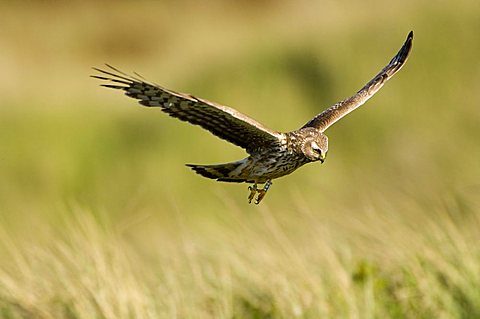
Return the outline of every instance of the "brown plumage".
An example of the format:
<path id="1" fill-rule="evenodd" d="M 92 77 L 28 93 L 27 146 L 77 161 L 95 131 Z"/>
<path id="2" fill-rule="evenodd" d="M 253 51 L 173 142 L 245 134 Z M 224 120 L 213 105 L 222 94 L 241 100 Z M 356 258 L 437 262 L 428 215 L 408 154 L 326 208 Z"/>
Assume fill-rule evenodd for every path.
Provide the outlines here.
<path id="1" fill-rule="evenodd" d="M 301 128 L 295 131 L 284 133 L 271 130 L 249 117 L 231 108 L 187 94 L 172 91 L 147 81 L 138 76 L 130 76 L 109 65 L 110 71 L 93 68 L 104 75 L 91 77 L 111 82 L 113 84 L 102 84 L 102 86 L 125 91 L 125 95 L 139 100 L 140 104 L 150 107 L 160 107 L 162 111 L 171 116 L 201 127 L 221 138 L 245 149 L 249 156 L 244 159 L 230 163 L 215 165 L 200 165 L 186 164 L 197 173 L 205 177 L 226 182 L 245 182 L 254 184 L 250 188 L 249 203 L 258 194 L 256 201 L 257 205 L 262 200 L 274 179 L 289 174 L 306 163 L 318 161 L 324 162 L 328 149 L 328 139 L 324 132 L 329 127 L 346 115 L 363 104 L 371 97 L 397 72 L 401 69 L 408 57 L 412 46 L 413 32 L 410 32 L 404 45 L 386 67 L 354 95 L 332 106 L 313 118 Z M 263 189 L 258 189 L 256 184 L 265 184 Z"/>

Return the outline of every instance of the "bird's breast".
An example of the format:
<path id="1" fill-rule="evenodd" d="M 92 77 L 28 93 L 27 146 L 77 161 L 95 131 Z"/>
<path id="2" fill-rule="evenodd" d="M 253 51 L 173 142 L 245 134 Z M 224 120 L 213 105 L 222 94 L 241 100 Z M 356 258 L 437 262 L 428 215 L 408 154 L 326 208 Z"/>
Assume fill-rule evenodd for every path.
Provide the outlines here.
<path id="1" fill-rule="evenodd" d="M 303 155 L 290 150 L 285 147 L 273 152 L 263 152 L 252 158 L 251 174 L 253 179 L 260 180 L 272 179 L 287 175 L 291 173 L 301 166 L 307 163 L 308 159 Z"/>

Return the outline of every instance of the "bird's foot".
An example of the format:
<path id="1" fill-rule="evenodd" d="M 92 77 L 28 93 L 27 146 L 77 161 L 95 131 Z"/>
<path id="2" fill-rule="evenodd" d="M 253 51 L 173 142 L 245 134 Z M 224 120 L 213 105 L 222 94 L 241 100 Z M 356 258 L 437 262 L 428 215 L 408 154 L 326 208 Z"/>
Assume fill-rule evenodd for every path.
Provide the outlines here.
<path id="1" fill-rule="evenodd" d="M 257 193 L 259 194 L 255 200 L 255 204 L 259 204 L 265 196 L 268 190 L 272 184 L 271 180 L 267 180 L 267 181 L 264 186 L 263 189 L 258 189 L 257 184 L 254 185 L 249 187 L 250 192 L 251 192 L 248 198 L 250 203 Z"/>
<path id="2" fill-rule="evenodd" d="M 249 203 L 251 203 L 251 202 L 255 196 L 255 195 L 257 192 L 258 191 L 257 184 L 253 185 L 255 186 L 249 186 L 248 188 L 250 192 L 249 196 L 248 197 Z"/>
<path id="3" fill-rule="evenodd" d="M 258 195 L 256 199 L 255 204 L 258 205 L 265 196 L 267 192 L 266 190 L 262 189 L 261 189 L 257 191 L 258 193 Z"/>

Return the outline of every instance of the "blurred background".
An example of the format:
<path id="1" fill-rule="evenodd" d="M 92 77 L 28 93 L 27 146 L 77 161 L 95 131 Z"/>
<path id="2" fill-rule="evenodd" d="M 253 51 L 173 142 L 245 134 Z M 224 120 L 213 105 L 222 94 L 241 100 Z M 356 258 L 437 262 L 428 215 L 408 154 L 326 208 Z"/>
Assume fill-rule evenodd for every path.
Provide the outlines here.
<path id="1" fill-rule="evenodd" d="M 51 265 L 32 251 L 51 251 L 60 239 L 69 248 L 71 260 L 89 260 L 90 253 L 78 248 L 95 238 L 116 238 L 113 246 L 143 265 L 142 274 L 172 263 L 187 268 L 185 277 L 202 280 L 204 272 L 227 269 L 228 281 L 205 280 L 215 288 L 235 281 L 236 261 L 247 269 L 270 270 L 264 253 L 281 263 L 294 259 L 309 269 L 318 266 L 327 251 L 341 260 L 327 269 L 346 269 L 348 283 L 357 269 L 361 275 L 396 263 L 399 252 L 424 256 L 423 248 L 413 249 L 410 240 L 443 234 L 445 229 L 427 224 L 446 220 L 464 245 L 478 234 L 480 175 L 480 62 L 480 2 L 472 0 L 427 2 L 408 0 L 395 2 L 379 1 L 192 1 L 36 1 L 0 2 L 0 232 L 4 242 L 0 281 L 1 309 L 10 309 L 8 304 L 28 300 L 22 312 L 47 315 L 53 312 L 47 286 L 58 292 L 55 280 L 46 276 L 41 283 L 25 285 L 42 270 L 28 265 Z M 295 130 L 325 108 L 353 94 L 385 66 L 402 45 L 410 29 L 415 32 L 413 51 L 405 67 L 366 105 L 329 129 L 330 149 L 326 164 L 305 166 L 288 177 L 276 180 L 261 206 L 247 204 L 247 185 L 219 183 L 200 177 L 185 167 L 184 163 L 213 164 L 244 158 L 244 151 L 198 128 L 170 118 L 156 109 L 143 108 L 120 93 L 100 87 L 98 81 L 89 77 L 106 62 L 128 73 L 135 72 L 163 86 L 231 106 L 278 131 Z M 228 316 L 228 310 L 273 318 L 305 315 L 311 304 L 324 310 L 312 314 L 336 315 L 346 310 L 352 319 L 379 314 L 381 307 L 371 308 L 361 289 L 351 288 L 355 301 L 340 289 L 338 308 L 333 301 L 322 304 L 314 289 L 310 299 L 300 295 L 299 308 L 275 306 L 286 305 L 275 293 L 276 283 L 262 285 L 246 271 L 241 273 L 260 294 L 241 293 L 243 301 L 224 304 L 220 296 L 200 290 L 191 300 L 183 295 L 189 282 L 172 275 L 182 302 L 172 301 L 180 314 L 194 304 L 209 314 Z M 382 313 L 406 315 L 409 302 L 387 300 L 405 305 Z M 56 299 L 78 300 L 76 293 L 53 294 Z M 121 317 L 123 308 L 103 312 L 103 317 Z M 421 304 L 432 314 L 430 306 L 444 303 L 434 298 Z M 272 292 L 271 308 L 262 305 L 266 292 Z M 171 318 L 171 311 L 156 303 L 155 310 Z M 279 267 L 277 272 L 294 281 L 298 277 Z M 214 308 L 197 301 L 208 295 Z M 69 278 L 86 274 L 80 270 L 68 274 Z M 82 313 L 73 301 L 71 313 Z M 421 294 L 417 285 L 409 296 Z M 78 242 L 69 237 L 79 230 Z M 295 291 L 281 298 L 295 299 Z M 126 273 L 144 278 L 129 268 Z M 322 291 L 329 296 L 328 283 Z M 430 247 L 442 247 L 436 240 Z"/>

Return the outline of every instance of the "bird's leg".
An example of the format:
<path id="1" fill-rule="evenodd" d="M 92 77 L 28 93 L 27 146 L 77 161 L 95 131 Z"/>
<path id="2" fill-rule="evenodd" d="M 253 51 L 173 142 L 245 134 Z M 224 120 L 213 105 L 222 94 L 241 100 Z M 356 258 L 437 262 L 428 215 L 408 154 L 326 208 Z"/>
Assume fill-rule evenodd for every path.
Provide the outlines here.
<path id="1" fill-rule="evenodd" d="M 264 185 L 263 189 L 257 190 L 258 194 L 257 198 L 255 202 L 255 204 L 257 204 L 258 205 L 265 196 L 268 190 L 272 184 L 272 182 L 269 178 Z"/>
<path id="2" fill-rule="evenodd" d="M 249 196 L 248 197 L 249 203 L 251 203 L 251 202 L 258 190 L 257 185 L 257 184 L 256 182 L 253 186 L 249 186 L 248 188 L 250 192 Z"/>

